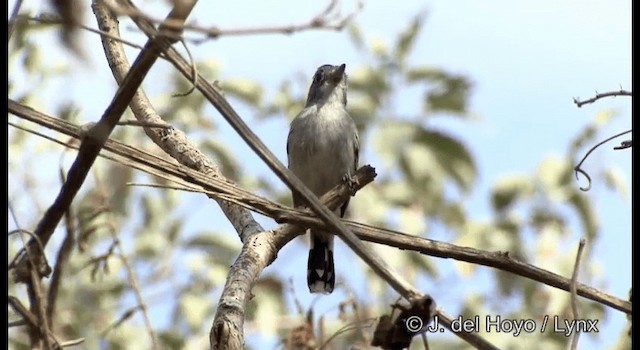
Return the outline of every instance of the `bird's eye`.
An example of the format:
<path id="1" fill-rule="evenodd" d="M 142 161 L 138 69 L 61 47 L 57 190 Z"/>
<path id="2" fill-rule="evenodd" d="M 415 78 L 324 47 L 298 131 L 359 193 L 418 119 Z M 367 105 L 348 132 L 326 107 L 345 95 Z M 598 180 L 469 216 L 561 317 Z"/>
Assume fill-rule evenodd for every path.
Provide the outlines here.
<path id="1" fill-rule="evenodd" d="M 322 76 L 322 72 L 318 71 L 314 76 L 313 80 L 314 82 L 318 82 L 320 81 Z"/>

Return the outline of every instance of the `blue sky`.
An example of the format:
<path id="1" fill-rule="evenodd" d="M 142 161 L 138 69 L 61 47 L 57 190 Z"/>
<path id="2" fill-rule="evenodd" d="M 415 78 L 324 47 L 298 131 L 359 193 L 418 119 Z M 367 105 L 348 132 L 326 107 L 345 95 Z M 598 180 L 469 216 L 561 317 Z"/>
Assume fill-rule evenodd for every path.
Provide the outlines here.
<path id="1" fill-rule="evenodd" d="M 411 63 L 431 65 L 468 76 L 475 83 L 469 109 L 476 119 L 472 122 L 443 121 L 440 125 L 465 140 L 476 158 L 480 174 L 478 189 L 469 199 L 468 212 L 478 220 L 490 215 L 487 190 L 500 174 L 533 172 L 539 161 L 550 154 L 562 154 L 571 138 L 602 110 L 613 110 L 619 115 L 600 135 L 601 139 L 631 127 L 631 100 L 627 98 L 606 99 L 579 109 L 572 102 L 572 97 L 589 98 L 595 93 L 620 89 L 631 90 L 631 0 L 608 1 L 574 0 L 558 2 L 524 1 L 368 1 L 355 20 L 369 40 L 380 40 L 390 45 L 397 34 L 418 11 L 428 11 L 426 23 L 410 58 Z M 344 63 L 353 70 L 364 63 L 343 32 L 314 31 L 290 35 L 264 35 L 244 37 L 224 37 L 190 48 L 197 59 L 214 60 L 220 65 L 223 77 L 243 77 L 255 80 L 267 87 L 267 96 L 272 96 L 277 83 L 292 73 L 311 76 L 317 66 L 326 63 Z M 584 167 L 595 170 L 615 166 L 625 175 L 629 194 L 621 197 L 608 191 L 603 183 L 594 183 L 589 195 L 596 203 L 601 225 L 599 238 L 594 243 L 592 255 L 599 261 L 605 285 L 597 286 L 610 294 L 625 298 L 631 285 L 631 160 L 629 151 L 613 151 L 606 145 L 593 154 Z M 326 2 L 313 3 L 291 0 L 267 1 L 217 1 L 200 1 L 190 19 L 199 25 L 227 28 L 303 22 L 320 11 Z M 91 102 L 82 104 L 82 116 L 89 121 L 97 119 L 110 100 L 114 89 L 113 83 L 96 86 L 95 81 L 113 82 L 105 67 L 101 49 L 93 35 L 86 34 L 83 39 L 90 48 L 90 64 L 80 64 L 70 79 L 50 83 L 42 94 L 45 105 L 61 99 L 59 91 L 64 88 L 67 100 Z M 285 118 L 273 118 L 256 124 L 255 131 L 280 159 L 286 160 L 284 136 L 288 126 Z M 303 246 L 297 243 L 282 253 L 296 263 L 276 261 L 266 272 L 277 270 L 286 277 L 292 264 L 300 271 L 290 271 L 303 304 L 311 301 L 304 285 L 304 254 L 296 252 Z M 221 120 L 215 111 L 210 111 L 221 128 L 221 140 L 229 143 L 248 171 L 267 174 L 268 169 Z M 611 346 L 625 325 L 625 315 L 613 310 L 602 325 L 599 339 L 581 337 L 581 348 L 598 348 Z M 171 82 L 167 74 L 167 64 L 161 63 L 152 72 L 147 88 L 150 95 L 168 93 Z M 409 92 L 395 103 L 410 112 L 421 102 L 421 95 Z M 205 228 L 210 222 L 210 210 L 199 209 L 192 229 Z M 51 48 L 52 62 L 71 59 L 59 50 Z M 336 259 L 356 259 L 343 245 L 338 251 Z M 317 304 L 319 308 L 329 309 L 337 302 L 328 297 Z M 456 310 L 457 299 L 450 299 L 441 304 L 446 310 Z M 349 11 L 356 2 L 342 1 L 343 11 Z M 362 164 L 375 161 L 365 149 Z M 201 205 L 202 197 L 190 197 L 190 204 Z M 38 2 L 26 0 L 24 6 L 38 8 Z M 95 20 L 87 14 L 87 23 L 95 27 Z M 270 221 L 263 220 L 264 227 L 274 227 Z M 240 108 L 241 115 L 250 111 Z M 164 13 L 156 9 L 159 18 Z"/>

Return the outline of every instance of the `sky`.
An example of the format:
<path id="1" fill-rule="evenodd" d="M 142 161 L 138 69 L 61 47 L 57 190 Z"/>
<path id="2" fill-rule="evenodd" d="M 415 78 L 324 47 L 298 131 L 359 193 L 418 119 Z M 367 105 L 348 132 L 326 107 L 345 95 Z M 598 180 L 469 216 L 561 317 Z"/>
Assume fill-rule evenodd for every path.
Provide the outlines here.
<path id="1" fill-rule="evenodd" d="M 411 63 L 431 65 L 468 76 L 474 84 L 469 109 L 477 120 L 471 123 L 442 120 L 440 125 L 467 142 L 480 167 L 478 189 L 469 199 L 468 212 L 476 219 L 488 218 L 491 210 L 486 198 L 487 189 L 499 175 L 534 171 L 539 161 L 549 155 L 563 153 L 570 139 L 600 112 L 613 109 L 618 117 L 598 135 L 600 139 L 631 128 L 631 99 L 622 97 L 605 99 L 579 109 L 571 102 L 574 97 L 585 99 L 593 96 L 596 91 L 631 90 L 631 0 L 606 1 L 576 0 L 545 2 L 532 0 L 479 2 L 470 0 L 452 1 L 366 1 L 355 19 L 368 41 L 377 40 L 389 44 L 417 12 L 427 10 L 427 20 L 410 57 Z M 289 35 L 261 35 L 242 37 L 223 37 L 190 48 L 196 59 L 217 61 L 224 77 L 244 77 L 255 80 L 266 87 L 267 95 L 273 96 L 277 83 L 292 73 L 311 76 L 317 66 L 327 63 L 346 63 L 348 70 L 365 64 L 344 33 L 329 31 L 311 31 Z M 626 197 L 614 194 L 601 183 L 594 183 L 588 195 L 596 201 L 601 227 L 592 255 L 600 261 L 605 283 L 600 289 L 625 299 L 631 284 L 631 152 L 613 151 L 609 145 L 595 151 L 584 166 L 596 169 L 615 167 L 624 175 L 628 190 Z M 199 1 L 190 19 L 192 23 L 229 28 L 304 22 L 319 12 L 326 2 L 313 3 L 291 0 L 263 1 L 215 1 Z M 65 99 L 84 102 L 82 114 L 88 121 L 96 120 L 110 100 L 114 89 L 114 84 L 96 86 L 95 81 L 113 82 L 110 74 L 105 68 L 101 49 L 92 35 L 84 35 L 91 62 L 81 64 L 69 80 L 51 83 L 42 94 L 43 101 Z M 255 131 L 281 160 L 286 161 L 284 136 L 288 127 L 285 118 L 271 118 L 255 125 Z M 581 348 L 607 348 L 615 342 L 627 319 L 621 312 L 612 311 L 600 330 L 600 338 L 581 337 Z M 247 171 L 268 175 L 269 170 L 220 119 L 221 140 L 230 144 Z M 150 76 L 149 95 L 166 93 L 172 84 L 166 73 L 167 64 L 159 63 Z M 297 279 L 298 296 L 308 305 L 312 300 L 306 293 L 304 271 L 289 272 L 284 263 L 275 262 L 266 272 L 276 270 Z M 304 265 L 305 255 L 290 247 L 282 252 L 298 268 Z M 395 104 L 410 111 L 422 97 L 410 92 Z M 193 229 L 209 224 L 210 211 L 198 210 Z M 342 244 L 336 253 L 336 259 L 356 259 Z M 54 61 L 72 59 L 54 47 L 49 51 Z M 43 8 L 39 1 L 25 0 L 25 8 Z M 317 308 L 330 309 L 334 299 L 317 302 Z M 341 1 L 344 13 L 355 7 L 355 1 Z M 362 163 L 376 161 L 370 151 L 364 150 Z M 163 17 L 155 2 L 146 2 L 149 10 Z M 457 300 L 449 299 L 441 306 L 454 311 Z M 88 24 L 95 28 L 95 21 L 88 13 L 85 17 Z M 264 227 L 273 227 L 269 220 L 261 220 Z M 60 97 L 60 88 L 65 88 L 66 97 Z M 242 115 L 250 110 L 237 108 Z M 131 30 L 123 29 L 123 33 L 131 36 Z M 222 229 L 234 234 L 230 226 Z M 212 110 L 212 118 L 220 118 Z"/>

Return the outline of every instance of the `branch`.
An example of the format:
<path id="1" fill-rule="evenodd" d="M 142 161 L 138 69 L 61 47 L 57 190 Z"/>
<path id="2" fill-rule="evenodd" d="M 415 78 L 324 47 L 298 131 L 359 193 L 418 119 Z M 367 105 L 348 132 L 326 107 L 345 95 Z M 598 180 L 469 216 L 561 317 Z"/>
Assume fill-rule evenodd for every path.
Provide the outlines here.
<path id="1" fill-rule="evenodd" d="M 305 227 L 327 229 L 327 225 L 308 211 L 298 210 L 284 206 L 254 194 L 234 184 L 228 180 L 213 176 L 208 176 L 132 147 L 109 139 L 104 148 L 115 156 L 100 155 L 103 157 L 121 163 L 152 175 L 180 184 L 185 183 L 188 187 L 200 186 L 211 194 L 235 203 L 263 215 L 271 217 L 279 223 L 290 223 Z M 441 258 L 449 258 L 495 268 L 522 276 L 569 292 L 570 281 L 559 275 L 515 259 L 502 252 L 489 252 L 418 237 L 392 230 L 384 229 L 355 222 L 343 220 L 363 240 Z M 24 106 L 12 100 L 8 100 L 8 109 L 10 113 L 71 137 L 79 137 L 80 128 L 60 119 L 51 117 Z M 578 283 L 577 294 L 631 315 L 631 303 L 599 291 L 594 288 Z M 60 143 L 66 147 L 74 148 L 72 144 Z M 282 242 L 276 241 L 278 248 L 283 246 Z"/>
<path id="2" fill-rule="evenodd" d="M 115 156 L 102 155 L 103 157 L 176 183 L 191 187 L 195 185 L 200 186 L 219 199 L 232 202 L 267 216 L 273 217 L 278 221 L 299 215 L 310 218 L 320 225 L 324 225 L 321 220 L 312 217 L 310 210 L 301 211 L 278 204 L 256 195 L 244 189 L 221 177 L 209 176 L 154 155 L 109 139 L 104 149 L 113 152 Z M 306 223 L 293 225 L 282 225 L 275 230 L 263 232 L 255 238 L 249 237 L 245 244 L 267 247 L 271 244 L 275 245 L 276 250 L 260 250 L 250 258 L 246 258 L 248 253 L 237 259 L 235 266 L 241 264 L 246 260 L 257 266 L 251 268 L 254 274 L 244 275 L 244 285 L 252 285 L 257 278 L 255 274 L 263 270 L 269 263 L 275 259 L 275 253 L 295 236 L 304 232 L 300 227 L 307 227 Z M 72 137 L 79 137 L 80 128 L 59 119 L 47 116 L 9 99 L 8 108 L 11 113 Z M 343 203 L 351 194 L 351 190 L 346 187 L 340 187 L 339 193 L 330 192 L 329 195 L 335 203 Z M 239 301 L 246 302 L 250 299 L 248 294 L 240 294 L 234 299 L 233 310 L 239 305 L 244 306 Z M 358 177 L 361 171 L 364 177 L 368 172 L 373 179 L 372 168 L 363 167 L 355 173 Z M 231 326 L 225 329 L 239 329 L 237 325 L 242 323 L 240 318 L 234 318 L 236 326 Z M 487 343 L 476 335 L 469 335 L 476 338 L 475 343 Z M 53 140 L 67 147 L 74 148 L 72 145 Z M 364 184 L 367 177 L 359 178 L 357 180 Z M 274 235 L 273 241 L 267 235 Z M 47 135 L 39 135 L 49 139 Z M 235 315 L 242 316 L 242 312 Z M 245 292 L 251 289 L 244 288 Z M 262 242 L 272 242 L 268 244 Z"/>
<path id="3" fill-rule="evenodd" d="M 47 297 L 47 320 L 50 325 L 53 325 L 53 316 L 55 313 L 58 293 L 62 280 L 63 273 L 66 267 L 72 252 L 75 241 L 75 226 L 71 207 L 64 213 L 65 221 L 66 235 L 59 249 L 50 282 Z M 60 171 L 60 178 L 63 183 L 65 179 L 63 170 L 61 166 Z"/>
<path id="4" fill-rule="evenodd" d="M 207 35 L 205 39 L 193 40 L 196 43 L 200 43 L 209 38 L 215 39 L 224 36 L 235 36 L 265 34 L 291 34 L 303 31 L 317 29 L 329 29 L 338 31 L 343 29 L 362 9 L 364 5 L 362 0 L 357 1 L 356 9 L 350 13 L 343 16 L 334 10 L 339 0 L 331 0 L 323 10 L 308 21 L 297 24 L 249 27 L 244 28 L 226 29 L 221 29 L 215 26 L 207 27 L 176 22 L 156 19 L 146 14 L 132 6 L 126 6 L 113 2 L 108 3 L 109 8 L 117 15 L 124 15 L 130 17 L 134 20 L 143 20 L 151 24 L 163 23 L 169 28 L 191 31 Z"/>
<path id="5" fill-rule="evenodd" d="M 587 187 L 580 187 L 580 190 L 585 191 L 589 191 L 591 187 L 591 178 L 587 172 L 581 168 L 582 165 L 587 158 L 594 150 L 602 145 L 607 142 L 611 141 L 613 139 L 632 132 L 632 130 L 628 130 L 623 132 L 622 132 L 612 136 L 600 142 L 591 148 L 589 150 L 583 157 L 581 160 L 574 168 L 576 179 L 578 179 L 578 174 L 581 174 L 587 179 L 588 183 Z M 622 149 L 631 147 L 631 141 L 624 141 L 621 146 L 614 147 L 614 149 Z"/>
<path id="6" fill-rule="evenodd" d="M 572 274 L 570 286 L 570 293 L 571 307 L 573 315 L 572 316 L 574 321 L 580 319 L 577 303 L 577 293 L 576 291 L 577 281 L 582 255 L 583 250 L 586 242 L 584 238 L 579 241 L 579 245 L 577 250 L 573 273 Z M 577 330 L 573 332 L 569 341 L 569 350 L 576 350 L 580 331 L 581 330 Z"/>
<path id="7" fill-rule="evenodd" d="M 578 108 L 582 107 L 583 105 L 592 103 L 602 98 L 608 97 L 625 96 L 632 96 L 632 92 L 631 91 L 627 91 L 620 89 L 622 90 L 603 93 L 598 93 L 593 97 L 583 101 L 578 100 L 577 98 L 573 98 L 573 102 L 575 103 Z"/>
<path id="8" fill-rule="evenodd" d="M 419 298 L 423 296 L 412 286 L 389 268 L 386 263 L 359 240 L 338 218 L 334 213 L 321 204 L 317 197 L 288 169 L 280 162 L 248 126 L 215 87 L 208 83 L 204 77 L 195 77 L 192 68 L 175 49 L 169 47 L 165 51 L 168 60 L 188 79 L 195 82 L 197 88 L 213 105 L 239 135 L 249 146 L 269 167 L 277 176 L 295 192 L 300 194 L 312 210 L 330 226 L 331 230 L 337 234 L 355 253 L 369 265 L 376 274 L 384 279 L 395 290 L 401 295 L 409 300 L 415 297 Z M 139 19 L 136 23 L 148 36 L 154 37 L 154 31 L 150 23 L 143 23 Z"/>
<path id="9" fill-rule="evenodd" d="M 139 89 L 132 99 L 130 106 L 138 122 L 145 126 L 144 131 L 155 144 L 181 164 L 208 175 L 224 178 L 217 165 L 198 149 L 186 136 L 182 131 L 175 129 L 158 115 L 143 90 Z M 108 34 L 108 37 L 101 36 L 105 55 L 108 61 L 115 79 L 120 85 L 130 68 L 121 42 L 115 38 L 120 38 L 117 19 L 102 2 L 94 2 L 92 7 L 100 30 Z M 248 236 L 264 230 L 255 220 L 247 210 L 227 201 L 214 198 L 239 235 L 241 241 L 245 241 Z M 165 129 L 154 128 L 150 126 L 158 127 L 165 124 Z"/>
<path id="10" fill-rule="evenodd" d="M 46 14 L 42 14 L 36 17 L 24 16 L 18 16 L 17 20 L 26 21 L 31 21 L 43 24 L 43 25 L 54 24 L 62 24 L 62 19 L 57 16 L 54 16 Z M 122 43 L 134 48 L 141 50 L 145 48 L 144 47 L 135 43 L 110 34 L 106 32 L 102 31 L 83 25 L 79 25 L 79 27 L 85 30 L 98 35 L 104 36 L 111 39 L 121 41 Z"/>
<path id="11" fill-rule="evenodd" d="M 62 216 L 68 209 L 72 201 L 79 190 L 100 151 L 149 70 L 155 62 L 162 51 L 162 46 L 169 46 L 170 42 L 162 35 L 148 40 L 144 50 L 140 53 L 136 61 L 117 91 L 112 101 L 103 114 L 99 122 L 89 129 L 87 135 L 82 142 L 77 156 L 69 171 L 68 176 L 53 204 L 47 210 L 37 226 L 35 232 L 44 246 L 46 246 Z M 51 273 L 51 269 L 42 258 L 44 251 L 38 251 L 36 243 L 31 239 L 26 249 L 32 252 L 35 259 L 35 266 L 40 276 L 47 276 Z M 15 268 L 15 281 L 20 282 L 28 281 L 29 267 L 26 259 L 22 259 Z M 181 6 L 176 6 L 169 16 L 173 16 L 176 8 L 180 7 L 180 13 L 186 16 L 195 4 L 194 0 L 186 6 L 180 1 Z"/>

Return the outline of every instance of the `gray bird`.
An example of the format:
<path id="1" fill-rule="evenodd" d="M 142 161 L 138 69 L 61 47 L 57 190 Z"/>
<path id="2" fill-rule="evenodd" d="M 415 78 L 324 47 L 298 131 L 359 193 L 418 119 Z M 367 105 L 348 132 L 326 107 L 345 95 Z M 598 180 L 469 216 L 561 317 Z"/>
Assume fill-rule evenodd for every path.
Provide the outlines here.
<path id="1" fill-rule="evenodd" d="M 355 123 L 346 110 L 347 96 L 347 77 L 345 73 L 345 63 L 339 66 L 323 65 L 317 69 L 310 87 L 305 107 L 291 123 L 287 143 L 288 167 L 316 196 L 321 196 L 342 182 L 350 180 L 357 167 L 359 154 L 359 140 Z M 335 283 L 335 273 L 333 255 L 333 245 L 334 237 L 332 233 L 311 229 L 307 274 L 307 281 L 310 292 L 328 294 L 333 291 Z M 306 204 L 298 193 L 292 193 L 294 206 L 298 207 Z M 343 217 L 349 201 L 347 200 L 335 213 Z"/>

